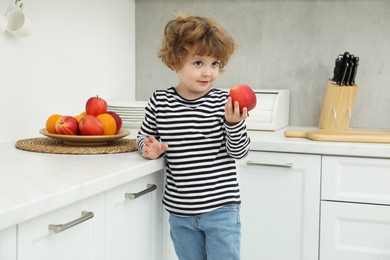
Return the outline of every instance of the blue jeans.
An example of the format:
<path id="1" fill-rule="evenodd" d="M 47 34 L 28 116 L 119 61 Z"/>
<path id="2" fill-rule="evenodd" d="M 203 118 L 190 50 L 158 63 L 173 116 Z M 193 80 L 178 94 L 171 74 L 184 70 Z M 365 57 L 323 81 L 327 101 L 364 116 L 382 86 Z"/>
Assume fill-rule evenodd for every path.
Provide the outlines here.
<path id="1" fill-rule="evenodd" d="M 207 213 L 188 217 L 183 217 L 171 214 L 169 215 L 170 233 L 174 246 L 176 254 L 180 260 L 240 260 L 240 239 L 241 235 L 240 208 L 240 204 L 229 204 Z"/>

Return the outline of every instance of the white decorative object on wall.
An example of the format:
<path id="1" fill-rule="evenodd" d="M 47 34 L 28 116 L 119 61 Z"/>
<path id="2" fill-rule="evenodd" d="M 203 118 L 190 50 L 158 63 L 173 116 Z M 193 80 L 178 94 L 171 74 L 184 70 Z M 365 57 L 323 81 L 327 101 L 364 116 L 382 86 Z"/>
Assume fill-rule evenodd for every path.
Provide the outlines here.
<path id="1" fill-rule="evenodd" d="M 28 16 L 24 13 L 23 8 L 23 4 L 20 0 L 16 0 L 15 5 L 6 15 L 7 23 L 7 31 L 15 36 L 20 37 L 25 37 L 31 34 L 32 30 L 32 24 Z"/>

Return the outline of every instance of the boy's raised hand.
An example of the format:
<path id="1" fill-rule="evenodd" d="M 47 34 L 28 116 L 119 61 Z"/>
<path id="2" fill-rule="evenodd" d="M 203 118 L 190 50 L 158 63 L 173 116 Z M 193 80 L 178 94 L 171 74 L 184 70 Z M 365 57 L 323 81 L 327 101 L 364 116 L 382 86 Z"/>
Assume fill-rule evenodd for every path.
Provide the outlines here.
<path id="1" fill-rule="evenodd" d="M 162 154 L 168 149 L 168 145 L 160 142 L 153 136 L 149 136 L 144 138 L 144 145 L 142 151 L 142 156 L 149 159 L 155 159 L 159 158 L 161 154 Z"/>
<path id="2" fill-rule="evenodd" d="M 228 99 L 225 105 L 225 119 L 227 124 L 229 125 L 233 125 L 238 123 L 243 120 L 245 120 L 248 116 L 248 112 L 246 107 L 244 107 L 242 113 L 240 112 L 238 100 L 233 105 L 231 97 L 228 97 Z"/>

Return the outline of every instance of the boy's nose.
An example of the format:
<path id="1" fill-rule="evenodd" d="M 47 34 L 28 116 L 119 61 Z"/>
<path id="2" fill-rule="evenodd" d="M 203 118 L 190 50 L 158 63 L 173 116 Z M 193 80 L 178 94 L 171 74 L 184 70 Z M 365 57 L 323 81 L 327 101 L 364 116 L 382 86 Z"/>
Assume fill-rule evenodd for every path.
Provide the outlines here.
<path id="1" fill-rule="evenodd" d="M 210 72 L 206 70 L 204 72 L 203 70 L 202 77 L 206 77 L 210 76 Z"/>

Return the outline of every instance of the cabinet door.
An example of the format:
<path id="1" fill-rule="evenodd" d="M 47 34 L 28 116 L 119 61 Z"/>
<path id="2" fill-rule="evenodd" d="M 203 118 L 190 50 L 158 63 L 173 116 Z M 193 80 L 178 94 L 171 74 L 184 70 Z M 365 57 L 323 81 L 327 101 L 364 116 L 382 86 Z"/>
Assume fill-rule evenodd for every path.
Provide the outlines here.
<path id="1" fill-rule="evenodd" d="M 18 260 L 93 260 L 104 260 L 104 193 L 49 213 L 18 225 Z M 49 230 L 49 225 L 60 225 L 65 228 L 70 227 L 58 233 Z M 84 214 L 82 218 L 82 212 L 87 212 L 90 214 Z M 91 212 L 93 213 L 93 217 L 91 218 Z M 84 222 L 78 223 L 80 221 Z"/>
<path id="2" fill-rule="evenodd" d="M 142 260 L 161 260 L 162 213 L 162 172 L 158 172 L 153 174 L 133 181 L 115 188 L 106 192 L 106 237 L 105 241 L 106 247 L 106 260 L 127 260 L 131 259 Z M 134 199 L 128 199 L 125 194 L 144 192 L 144 194 Z M 156 185 L 156 190 L 154 190 L 152 185 Z"/>
<path id="3" fill-rule="evenodd" d="M 321 233 L 320 260 L 390 260 L 390 206 L 352 203 L 331 202 L 323 201 L 321 207 Z"/>
<path id="4" fill-rule="evenodd" d="M 16 237 L 17 235 L 16 230 L 16 226 L 14 226 L 0 231 L 0 260 L 16 260 L 16 248 L 17 242 Z"/>
<path id="5" fill-rule="evenodd" d="M 260 152 L 251 151 L 248 157 L 238 162 L 242 201 L 241 212 L 242 234 L 242 260 L 262 259 L 273 260 L 311 260 L 318 259 L 320 196 L 320 178 L 321 156 L 317 155 L 292 154 Z"/>

